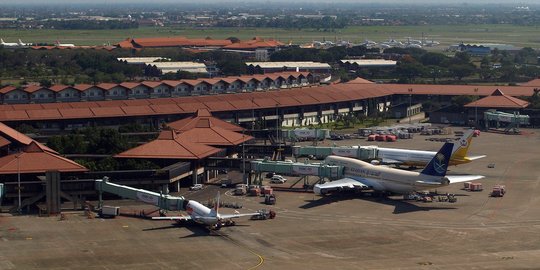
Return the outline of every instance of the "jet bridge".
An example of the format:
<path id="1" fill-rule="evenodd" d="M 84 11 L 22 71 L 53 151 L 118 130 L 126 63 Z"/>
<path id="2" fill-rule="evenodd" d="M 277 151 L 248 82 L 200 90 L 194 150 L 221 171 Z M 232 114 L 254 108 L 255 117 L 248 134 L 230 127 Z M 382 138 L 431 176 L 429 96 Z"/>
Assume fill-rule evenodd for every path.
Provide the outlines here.
<path id="1" fill-rule="evenodd" d="M 150 191 L 117 184 L 109 182 L 107 177 L 95 181 L 95 188 L 99 194 L 99 208 L 103 207 L 102 193 L 105 192 L 117 195 L 123 198 L 125 198 L 139 201 L 157 206 L 161 209 L 170 210 L 170 211 L 185 210 L 184 202 L 188 202 L 182 197 L 177 197 Z"/>
<path id="2" fill-rule="evenodd" d="M 291 187 L 297 184 L 299 181 L 304 180 L 304 186 L 310 186 L 308 176 L 318 176 L 319 178 L 318 182 L 324 179 L 337 179 L 342 178 L 344 168 L 341 166 L 330 165 L 319 163 L 314 163 L 310 164 L 304 163 L 297 163 L 290 161 L 281 161 L 259 160 L 251 161 L 251 168 L 255 173 L 254 184 L 262 184 L 263 179 L 262 174 L 264 172 L 273 172 L 277 174 L 292 175 L 301 175 L 300 179 L 291 185 Z"/>
<path id="3" fill-rule="evenodd" d="M 519 133 L 519 127 L 522 125 L 530 125 L 529 119 L 531 118 L 527 115 L 520 115 L 519 112 L 509 113 L 501 112 L 499 111 L 489 110 L 484 112 L 484 121 L 486 130 L 494 125 L 497 129 L 501 126 L 501 122 L 506 124 L 504 132 L 507 133 Z"/>
<path id="4" fill-rule="evenodd" d="M 379 151 L 377 146 L 335 146 L 331 147 L 323 146 L 294 146 L 292 150 L 295 157 L 312 156 L 318 159 L 323 159 L 328 156 L 332 155 L 355 158 L 362 160 L 372 160 L 378 158 L 378 151 Z"/>

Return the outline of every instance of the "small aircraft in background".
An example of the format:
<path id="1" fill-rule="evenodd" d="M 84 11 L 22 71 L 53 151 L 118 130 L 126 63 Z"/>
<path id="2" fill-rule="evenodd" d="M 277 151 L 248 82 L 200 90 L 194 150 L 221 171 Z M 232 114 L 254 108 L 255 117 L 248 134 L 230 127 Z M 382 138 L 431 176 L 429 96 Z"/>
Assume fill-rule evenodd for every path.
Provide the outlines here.
<path id="1" fill-rule="evenodd" d="M 75 44 L 73 44 L 59 43 L 61 42 L 57 40 L 54 45 L 58 47 L 75 47 Z"/>
<path id="2" fill-rule="evenodd" d="M 7 48 L 24 48 L 28 47 L 32 45 L 31 43 L 25 43 L 21 41 L 21 39 L 18 40 L 18 42 L 14 43 L 3 42 L 5 41 L 2 39 L 0 39 L 0 45 Z"/>

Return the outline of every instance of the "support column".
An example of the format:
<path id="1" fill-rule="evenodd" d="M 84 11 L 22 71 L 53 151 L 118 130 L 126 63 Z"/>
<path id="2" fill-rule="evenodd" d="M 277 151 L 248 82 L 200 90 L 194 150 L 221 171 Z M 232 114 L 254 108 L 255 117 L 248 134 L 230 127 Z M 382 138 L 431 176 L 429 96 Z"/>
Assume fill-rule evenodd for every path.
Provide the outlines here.
<path id="1" fill-rule="evenodd" d="M 60 188 L 60 173 L 57 171 L 46 171 L 46 200 L 47 210 L 49 215 L 53 214 L 57 214 L 61 212 Z"/>

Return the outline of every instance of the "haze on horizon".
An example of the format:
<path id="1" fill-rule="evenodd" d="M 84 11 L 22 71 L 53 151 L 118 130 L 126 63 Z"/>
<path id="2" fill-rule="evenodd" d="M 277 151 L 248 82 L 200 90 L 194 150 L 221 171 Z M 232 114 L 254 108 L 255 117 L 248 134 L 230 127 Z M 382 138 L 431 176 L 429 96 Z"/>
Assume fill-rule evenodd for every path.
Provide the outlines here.
<path id="1" fill-rule="evenodd" d="M 395 0 L 341 0 L 329 2 L 325 0 L 298 0 L 294 2 L 294 4 L 305 3 L 313 3 L 313 2 L 338 5 L 339 4 L 375 4 L 373 5 L 390 4 L 406 5 L 417 4 L 425 4 L 446 6 L 451 5 L 472 5 L 489 4 L 524 5 L 539 5 L 538 1 L 528 0 L 521 1 L 505 0 L 477 0 L 471 3 L 463 0 L 449 0 L 442 3 L 437 0 L 410 0 L 405 3 L 403 1 Z M 43 0 L 19 0 L 15 2 L 10 0 L 0 0 L 0 5 L 38 5 L 65 4 L 69 5 L 80 4 L 85 5 L 108 4 L 116 5 L 121 4 L 174 4 L 179 3 L 197 4 L 189 0 L 155 0 L 150 3 L 146 0 L 95 0 L 90 3 L 86 0 L 48 0 L 45 4 Z M 228 3 L 271 3 L 275 4 L 280 3 L 287 4 L 291 4 L 291 2 L 280 0 L 202 0 L 196 2 L 200 4 Z"/>

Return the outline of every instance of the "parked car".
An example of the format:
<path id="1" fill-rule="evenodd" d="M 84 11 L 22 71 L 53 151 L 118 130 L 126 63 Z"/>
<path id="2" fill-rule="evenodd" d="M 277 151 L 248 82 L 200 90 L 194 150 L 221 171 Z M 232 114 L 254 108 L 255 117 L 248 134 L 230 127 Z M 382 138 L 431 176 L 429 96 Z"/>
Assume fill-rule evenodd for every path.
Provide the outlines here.
<path id="1" fill-rule="evenodd" d="M 192 186 L 188 189 L 193 191 L 200 190 L 204 187 L 203 186 L 202 184 L 196 184 Z"/>
<path id="2" fill-rule="evenodd" d="M 287 180 L 287 179 L 280 175 L 275 175 L 271 178 L 270 183 L 276 183 L 281 184 L 286 182 Z"/>

